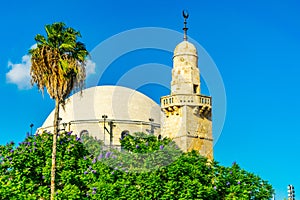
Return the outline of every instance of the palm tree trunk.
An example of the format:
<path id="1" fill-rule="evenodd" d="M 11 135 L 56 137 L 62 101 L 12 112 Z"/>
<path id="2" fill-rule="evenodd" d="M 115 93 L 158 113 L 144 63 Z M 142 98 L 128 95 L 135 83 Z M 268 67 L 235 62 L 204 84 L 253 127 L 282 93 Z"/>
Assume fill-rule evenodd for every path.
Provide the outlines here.
<path id="1" fill-rule="evenodd" d="M 55 105 L 54 122 L 54 128 L 53 139 L 52 154 L 52 158 L 51 175 L 51 200 L 54 200 L 55 192 L 55 179 L 56 161 L 56 153 L 57 141 L 57 137 L 59 126 L 59 102 L 60 101 L 56 100 Z"/>

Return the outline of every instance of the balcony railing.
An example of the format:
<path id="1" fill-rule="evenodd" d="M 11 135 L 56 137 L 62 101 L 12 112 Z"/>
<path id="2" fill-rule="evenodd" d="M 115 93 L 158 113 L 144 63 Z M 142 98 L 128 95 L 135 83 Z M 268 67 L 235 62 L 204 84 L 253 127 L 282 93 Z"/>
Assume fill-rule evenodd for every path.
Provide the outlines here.
<path id="1" fill-rule="evenodd" d="M 194 106 L 201 105 L 211 107 L 212 103 L 211 101 L 211 97 L 203 95 L 198 95 L 190 94 L 192 95 L 182 94 L 177 94 L 175 95 L 170 95 L 161 97 L 161 104 L 162 108 L 171 106 L 188 105 L 196 105 Z"/>

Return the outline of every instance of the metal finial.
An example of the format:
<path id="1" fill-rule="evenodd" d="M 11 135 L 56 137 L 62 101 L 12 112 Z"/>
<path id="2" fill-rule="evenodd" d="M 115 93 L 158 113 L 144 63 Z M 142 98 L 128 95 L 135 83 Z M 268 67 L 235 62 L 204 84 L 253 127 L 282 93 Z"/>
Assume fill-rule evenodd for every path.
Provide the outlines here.
<path id="1" fill-rule="evenodd" d="M 183 27 L 184 33 L 184 39 L 183 37 L 184 41 L 187 41 L 187 32 L 188 28 L 186 27 L 187 21 L 188 16 L 189 18 L 189 14 L 187 10 L 183 10 L 182 15 L 183 13 L 184 21 L 184 29 Z"/>

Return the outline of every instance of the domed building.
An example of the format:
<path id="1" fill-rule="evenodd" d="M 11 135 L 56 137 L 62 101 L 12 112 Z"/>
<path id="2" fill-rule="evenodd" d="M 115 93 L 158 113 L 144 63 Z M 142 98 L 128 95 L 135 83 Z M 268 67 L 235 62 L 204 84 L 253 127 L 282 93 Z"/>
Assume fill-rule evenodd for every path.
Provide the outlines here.
<path id="1" fill-rule="evenodd" d="M 87 134 L 101 140 L 103 140 L 105 145 L 109 145 L 118 146 L 121 135 L 127 133 L 142 132 L 152 134 L 160 134 L 160 117 L 161 113 L 160 106 L 156 104 L 153 100 L 141 93 L 132 89 L 118 86 L 96 86 L 82 91 L 82 95 L 80 92 L 73 95 L 66 100 L 65 111 L 61 107 L 59 115 L 61 119 L 60 124 L 60 130 L 72 131 L 75 135 L 82 136 L 82 134 Z M 49 131 L 53 132 L 53 122 L 54 112 L 53 110 L 41 127 L 37 132 Z"/>
<path id="2" fill-rule="evenodd" d="M 80 93 L 75 94 L 68 99 L 66 104 L 65 111 L 60 108 L 60 118 L 61 116 L 60 128 L 74 133 L 80 136 L 83 134 L 88 134 L 104 141 L 104 145 L 109 145 L 118 146 L 120 137 L 125 133 L 141 132 L 158 135 L 165 137 L 172 138 L 184 152 L 195 150 L 212 161 L 213 157 L 212 116 L 212 98 L 201 94 L 200 85 L 200 71 L 198 67 L 198 55 L 196 47 L 191 43 L 187 41 L 187 33 L 186 20 L 189 16 L 184 13 L 184 37 L 182 42 L 177 45 L 174 51 L 171 87 L 171 94 L 167 96 L 163 96 L 160 101 L 161 106 L 157 105 L 153 100 L 137 91 L 128 88 L 116 86 L 98 86 L 84 90 L 81 98 Z M 42 127 L 38 131 L 53 130 L 53 120 L 54 112 L 52 112 L 46 120 Z"/>

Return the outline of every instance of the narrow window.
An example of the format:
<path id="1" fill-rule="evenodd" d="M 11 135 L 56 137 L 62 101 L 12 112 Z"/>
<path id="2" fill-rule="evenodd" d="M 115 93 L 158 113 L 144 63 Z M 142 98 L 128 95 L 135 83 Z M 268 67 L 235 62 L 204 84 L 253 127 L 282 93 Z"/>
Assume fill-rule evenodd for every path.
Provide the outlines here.
<path id="1" fill-rule="evenodd" d="M 195 94 L 198 93 L 198 85 L 194 84 L 193 86 L 193 90 Z"/>

